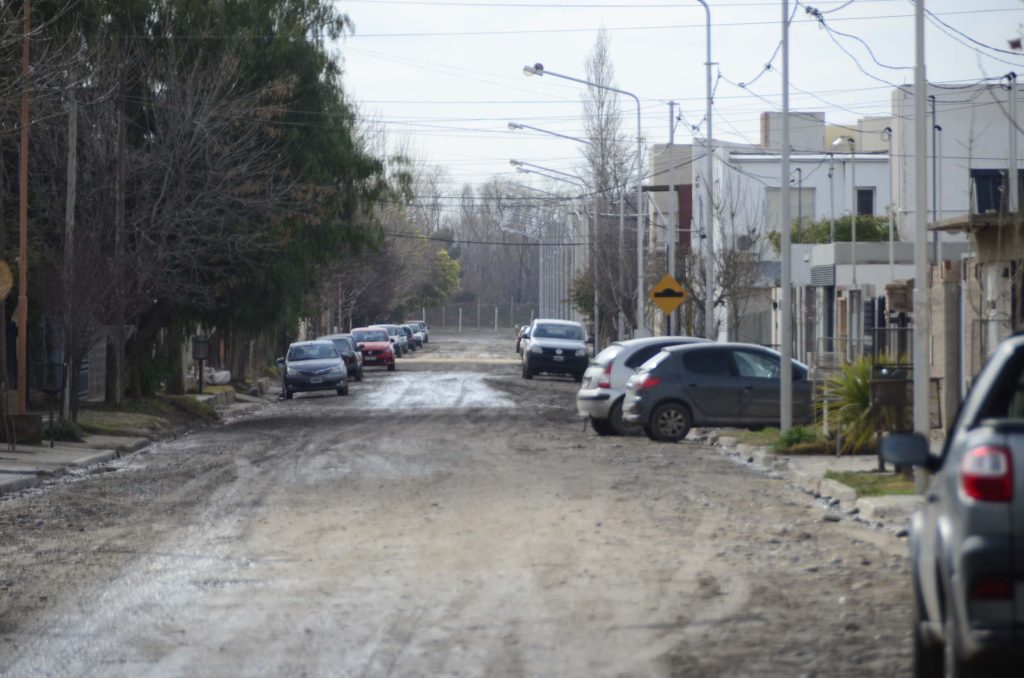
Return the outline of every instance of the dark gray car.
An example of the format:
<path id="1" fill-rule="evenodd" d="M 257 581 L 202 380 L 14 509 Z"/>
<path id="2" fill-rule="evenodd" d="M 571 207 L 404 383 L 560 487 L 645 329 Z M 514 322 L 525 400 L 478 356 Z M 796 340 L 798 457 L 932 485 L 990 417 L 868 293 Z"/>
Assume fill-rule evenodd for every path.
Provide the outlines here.
<path id="1" fill-rule="evenodd" d="M 291 344 L 285 357 L 277 359 L 277 363 L 283 370 L 283 394 L 286 399 L 291 399 L 294 393 L 303 391 L 336 390 L 338 395 L 348 395 L 347 369 L 340 354 L 332 341 L 306 341 Z"/>
<path id="2" fill-rule="evenodd" d="M 893 463 L 921 466 L 933 472 L 923 508 L 913 518 L 909 539 L 914 597 L 913 631 L 915 671 L 917 676 L 1022 675 L 1019 664 L 1024 655 L 1024 335 L 1003 341 L 980 372 L 952 425 L 940 456 L 931 455 L 927 439 L 919 434 L 891 434 L 882 441 L 882 456 Z"/>
<path id="3" fill-rule="evenodd" d="M 627 383 L 623 411 L 623 420 L 640 425 L 647 436 L 655 440 L 670 442 L 683 440 L 692 426 L 725 426 L 754 428 L 778 424 L 780 417 L 780 355 L 771 349 L 749 344 L 705 343 L 667 348 L 639 367 Z M 807 367 L 793 360 L 793 422 L 808 423 L 812 417 Z"/>

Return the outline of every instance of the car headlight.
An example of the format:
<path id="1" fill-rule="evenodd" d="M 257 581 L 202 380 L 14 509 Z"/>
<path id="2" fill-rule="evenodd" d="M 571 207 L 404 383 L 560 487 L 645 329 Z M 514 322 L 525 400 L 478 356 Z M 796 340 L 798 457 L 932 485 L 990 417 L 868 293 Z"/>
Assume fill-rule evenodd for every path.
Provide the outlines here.
<path id="1" fill-rule="evenodd" d="M 345 370 L 346 369 L 342 366 L 335 366 L 331 368 L 331 373 L 335 373 L 336 374 L 341 372 Z"/>
<path id="2" fill-rule="evenodd" d="M 291 366 L 287 366 L 286 371 L 287 375 L 290 376 L 297 376 L 299 373 L 297 368 Z"/>
<path id="3" fill-rule="evenodd" d="M 587 349 L 578 349 L 574 354 L 578 357 L 583 357 L 587 356 L 588 353 Z"/>
<path id="4" fill-rule="evenodd" d="M 533 353 L 538 354 L 542 354 L 543 352 L 543 348 L 539 345 L 534 344 L 530 348 L 530 352 Z"/>

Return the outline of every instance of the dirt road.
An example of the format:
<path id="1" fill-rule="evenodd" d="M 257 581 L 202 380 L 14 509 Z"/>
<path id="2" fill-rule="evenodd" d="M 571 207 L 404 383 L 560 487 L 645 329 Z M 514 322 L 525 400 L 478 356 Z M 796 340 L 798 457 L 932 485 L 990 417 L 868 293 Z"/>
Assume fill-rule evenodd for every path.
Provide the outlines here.
<path id="1" fill-rule="evenodd" d="M 598 439 L 573 414 L 574 382 L 558 379 L 520 380 L 508 337 L 436 337 L 427 350 L 400 361 L 396 373 L 374 372 L 347 397 L 308 394 L 144 450 L 107 468 L 0 500 L 0 673 L 5 675 L 620 676 L 894 676 L 909 672 L 909 588 L 902 542 L 853 524 L 821 522 L 821 512 L 808 497 L 695 444 L 661 445 L 641 439 Z"/>

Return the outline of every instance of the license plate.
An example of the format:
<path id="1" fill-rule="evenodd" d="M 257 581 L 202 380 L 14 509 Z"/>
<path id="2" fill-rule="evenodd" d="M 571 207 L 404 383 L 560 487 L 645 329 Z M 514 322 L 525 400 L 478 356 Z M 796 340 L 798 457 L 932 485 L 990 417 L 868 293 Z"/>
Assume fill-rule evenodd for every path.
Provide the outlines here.
<path id="1" fill-rule="evenodd" d="M 560 362 L 564 361 L 564 356 L 554 356 L 553 359 L 556 362 Z"/>
<path id="2" fill-rule="evenodd" d="M 322 383 L 323 379 L 323 377 L 312 377 L 310 378 L 310 382 L 311 384 L 315 384 Z"/>

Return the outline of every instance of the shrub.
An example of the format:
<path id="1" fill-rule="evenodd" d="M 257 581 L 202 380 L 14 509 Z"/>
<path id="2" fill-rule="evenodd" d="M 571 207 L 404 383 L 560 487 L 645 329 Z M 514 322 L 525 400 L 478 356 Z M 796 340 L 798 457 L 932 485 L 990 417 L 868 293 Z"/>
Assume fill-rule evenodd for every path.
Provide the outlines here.
<path id="1" fill-rule="evenodd" d="M 83 439 L 83 432 L 80 426 L 75 422 L 71 420 L 63 418 L 58 418 L 53 421 L 53 439 L 56 441 L 81 442 Z M 43 436 L 45 440 L 50 440 L 50 423 L 48 419 L 44 426 Z"/>
<path id="2" fill-rule="evenodd" d="M 829 428 L 841 432 L 842 438 L 842 451 L 847 454 L 867 448 L 870 444 L 875 431 L 870 393 L 870 383 L 872 375 L 872 361 L 866 357 L 843 366 L 840 373 L 828 379 L 824 384 L 822 401 L 817 405 L 820 414 L 825 417 L 825 404 L 828 403 L 827 414 Z"/>

